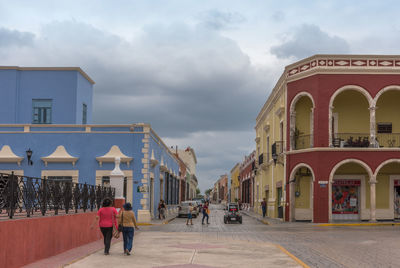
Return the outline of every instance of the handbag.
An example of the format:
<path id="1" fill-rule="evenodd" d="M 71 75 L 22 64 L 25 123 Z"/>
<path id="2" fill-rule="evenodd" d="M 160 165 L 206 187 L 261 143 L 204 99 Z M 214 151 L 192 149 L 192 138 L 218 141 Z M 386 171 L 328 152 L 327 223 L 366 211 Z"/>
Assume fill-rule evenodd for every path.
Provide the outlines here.
<path id="1" fill-rule="evenodd" d="M 123 211 L 121 214 L 121 222 L 122 223 L 118 224 L 118 232 L 122 232 L 123 230 Z"/>

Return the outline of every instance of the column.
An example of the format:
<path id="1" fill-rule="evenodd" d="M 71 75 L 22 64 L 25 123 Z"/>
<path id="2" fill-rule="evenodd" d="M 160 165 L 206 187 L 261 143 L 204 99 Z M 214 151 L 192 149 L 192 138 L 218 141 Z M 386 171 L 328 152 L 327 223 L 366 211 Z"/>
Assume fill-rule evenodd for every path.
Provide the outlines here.
<path id="1" fill-rule="evenodd" d="M 290 211 L 289 213 L 290 217 L 289 221 L 294 222 L 295 222 L 295 179 L 290 179 L 290 185 L 289 183 L 290 190 L 289 188 L 290 198 L 289 202 L 290 206 Z M 312 202 L 312 200 L 309 201 Z"/>
<path id="2" fill-rule="evenodd" d="M 313 148 L 314 146 L 314 139 L 313 141 L 314 133 L 314 107 L 311 108 L 310 123 L 310 148 Z"/>
<path id="3" fill-rule="evenodd" d="M 370 221 L 372 222 L 376 222 L 376 182 L 377 184 L 376 178 L 374 175 L 370 180 L 370 217 Z"/>
<path id="4" fill-rule="evenodd" d="M 334 136 L 334 133 L 335 129 L 334 131 L 332 124 L 333 126 L 333 111 L 334 107 L 332 106 L 330 106 L 329 109 L 329 147 L 333 147 L 333 141 L 332 137 Z"/>
<path id="5" fill-rule="evenodd" d="M 369 107 L 370 113 L 370 145 L 373 147 L 377 146 L 376 145 L 376 111 L 377 107 L 373 106 L 371 107 Z"/>
<path id="6" fill-rule="evenodd" d="M 115 188 L 114 206 L 118 209 L 121 209 L 124 203 L 125 203 L 125 199 L 123 195 L 124 183 L 124 178 L 125 176 L 123 172 L 121 171 L 120 166 L 120 157 L 115 157 L 115 168 L 111 171 L 110 176 L 110 183 L 111 187 Z"/>
<path id="7" fill-rule="evenodd" d="M 290 150 L 294 150 L 295 148 L 295 137 L 296 119 L 296 111 L 291 111 L 290 114 Z"/>

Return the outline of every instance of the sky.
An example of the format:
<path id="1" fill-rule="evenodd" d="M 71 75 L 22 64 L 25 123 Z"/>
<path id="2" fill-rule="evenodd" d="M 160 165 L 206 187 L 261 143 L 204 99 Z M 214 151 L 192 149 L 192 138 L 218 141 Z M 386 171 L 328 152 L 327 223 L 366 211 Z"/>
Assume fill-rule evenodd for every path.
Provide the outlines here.
<path id="1" fill-rule="evenodd" d="M 121 0 L 117 1 L 87 0 L 83 1 L 25 0 L 8 1 L 0 0 L 0 66 L 79 66 L 96 82 L 94 86 L 93 123 L 100 124 L 149 123 L 166 144 L 183 149 L 189 146 L 194 149 L 197 157 L 197 176 L 201 192 L 211 187 L 221 174 L 229 174 L 231 169 L 255 149 L 255 125 L 256 117 L 286 65 L 316 54 L 399 54 L 400 30 L 400 2 L 394 1 L 294 0 L 273 1 L 263 0 L 242 1 L 232 0 Z"/>

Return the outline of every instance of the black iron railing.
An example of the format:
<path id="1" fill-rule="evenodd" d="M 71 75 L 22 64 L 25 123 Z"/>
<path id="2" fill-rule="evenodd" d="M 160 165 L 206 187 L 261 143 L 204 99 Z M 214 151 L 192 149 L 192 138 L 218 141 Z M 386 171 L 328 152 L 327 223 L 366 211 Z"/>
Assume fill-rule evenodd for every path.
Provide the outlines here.
<path id="1" fill-rule="evenodd" d="M 300 135 L 295 137 L 295 150 L 305 149 L 313 147 L 311 145 L 311 140 L 312 136 L 308 134 L 309 135 Z"/>
<path id="2" fill-rule="evenodd" d="M 377 133 L 376 136 L 377 143 L 376 146 L 383 147 L 393 148 L 394 147 L 400 147 L 400 133 Z"/>
<path id="3" fill-rule="evenodd" d="M 96 208 L 100 208 L 102 200 L 106 197 L 114 198 L 115 194 L 115 189 L 110 187 L 105 187 L 72 182 L 70 181 L 62 181 L 22 176 L 0 173 L 0 216 L 7 216 L 12 219 L 17 214 L 21 216 L 25 214 L 28 218 L 36 213 L 39 213 L 44 216 L 53 211 L 54 215 L 58 215 L 59 211 L 64 211 L 67 215 L 72 209 L 77 213 L 82 210 L 85 212 L 88 210 L 92 211 Z"/>
<path id="4" fill-rule="evenodd" d="M 369 133 L 335 133 L 332 143 L 334 147 L 369 147 L 370 145 L 369 137 Z"/>

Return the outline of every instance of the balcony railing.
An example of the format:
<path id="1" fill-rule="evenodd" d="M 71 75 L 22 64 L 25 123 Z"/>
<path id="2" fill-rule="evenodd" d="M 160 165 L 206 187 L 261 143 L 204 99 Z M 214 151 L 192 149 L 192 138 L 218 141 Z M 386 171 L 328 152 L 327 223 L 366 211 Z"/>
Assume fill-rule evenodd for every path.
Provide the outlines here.
<path id="1" fill-rule="evenodd" d="M 377 144 L 376 147 L 387 147 L 389 148 L 400 147 L 400 133 L 378 133 L 376 136 L 377 140 Z"/>
<path id="2" fill-rule="evenodd" d="M 295 146 L 295 150 L 305 149 L 313 147 L 311 145 L 311 137 L 313 137 L 309 134 L 307 135 L 300 135 L 296 137 L 295 138 L 295 143 L 294 141 Z"/>
<path id="3" fill-rule="evenodd" d="M 72 182 L 68 181 L 60 181 L 22 176 L 0 173 L 0 217 L 5 216 L 11 218 L 15 216 L 25 216 L 29 217 L 33 215 L 37 212 L 44 216 L 53 211 L 56 216 L 60 210 L 68 214 L 70 210 L 75 210 L 75 214 L 82 209 L 84 213 L 87 210 L 93 211 L 96 207 L 100 208 L 102 200 L 106 197 L 114 199 L 115 189 L 110 187 L 105 187 Z"/>
<path id="4" fill-rule="evenodd" d="M 258 163 L 259 165 L 263 164 L 263 154 L 260 154 L 258 158 Z"/>
<path id="5" fill-rule="evenodd" d="M 369 133 L 335 133 L 332 143 L 334 147 L 370 147 L 369 137 Z"/>

